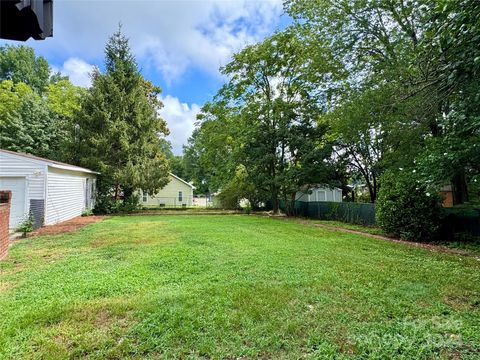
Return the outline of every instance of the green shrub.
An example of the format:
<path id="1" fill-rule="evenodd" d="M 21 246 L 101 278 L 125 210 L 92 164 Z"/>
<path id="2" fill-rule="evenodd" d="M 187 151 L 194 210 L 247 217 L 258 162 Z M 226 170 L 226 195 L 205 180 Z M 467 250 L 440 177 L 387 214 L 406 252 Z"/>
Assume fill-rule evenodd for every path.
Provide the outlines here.
<path id="1" fill-rule="evenodd" d="M 119 209 L 119 212 L 131 212 L 135 211 L 139 209 L 139 196 L 134 194 L 133 194 L 126 198 L 121 202 Z"/>
<path id="2" fill-rule="evenodd" d="M 133 195 L 123 200 L 118 200 L 114 199 L 112 195 L 106 194 L 98 194 L 97 197 L 95 207 L 92 212 L 95 214 L 112 214 L 136 211 L 139 207 L 139 198 L 137 195 Z"/>
<path id="3" fill-rule="evenodd" d="M 96 200 L 95 206 L 93 210 L 94 214 L 111 214 L 118 213 L 121 205 L 121 201 L 119 200 L 115 200 L 111 195 L 107 194 L 98 194 Z"/>
<path id="4" fill-rule="evenodd" d="M 16 230 L 17 232 L 21 232 L 23 235 L 23 237 L 26 237 L 27 233 L 31 232 L 33 231 L 34 219 L 32 215 L 30 213 L 19 225 Z"/>
<path id="5" fill-rule="evenodd" d="M 377 223 L 385 233 L 407 240 L 418 241 L 429 241 L 434 240 L 438 233 L 440 226 L 441 213 L 440 198 L 437 194 L 428 193 L 425 187 L 417 181 L 414 172 L 405 170 L 397 172 L 389 172 L 385 173 L 381 180 L 381 187 L 376 206 L 376 215 Z"/>
<path id="6" fill-rule="evenodd" d="M 85 209 L 84 211 L 83 209 L 81 216 L 84 217 L 90 216 L 94 214 L 93 213 L 92 209 Z"/>

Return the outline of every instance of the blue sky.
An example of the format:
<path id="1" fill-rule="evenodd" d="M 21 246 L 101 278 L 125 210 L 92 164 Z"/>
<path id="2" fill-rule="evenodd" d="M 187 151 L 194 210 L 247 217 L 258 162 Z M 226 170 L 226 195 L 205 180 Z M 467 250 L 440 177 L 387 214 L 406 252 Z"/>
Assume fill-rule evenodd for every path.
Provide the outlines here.
<path id="1" fill-rule="evenodd" d="M 89 86 L 89 73 L 94 65 L 102 68 L 105 42 L 121 21 L 123 31 L 130 39 L 130 45 L 145 78 L 162 87 L 163 91 L 161 96 L 165 106 L 161 113 L 168 123 L 171 131 L 169 138 L 176 154 L 181 154 L 183 145 L 193 130 L 195 117 L 202 105 L 212 97 L 225 80 L 217 70 L 229 61 L 232 54 L 246 45 L 260 40 L 286 25 L 290 21 L 283 13 L 282 0 L 166 0 L 114 0 L 92 1 L 84 0 L 54 0 L 54 37 L 43 41 L 28 40 L 26 44 L 35 48 L 37 54 L 46 57 L 54 69 L 68 75 L 73 83 L 80 86 Z"/>

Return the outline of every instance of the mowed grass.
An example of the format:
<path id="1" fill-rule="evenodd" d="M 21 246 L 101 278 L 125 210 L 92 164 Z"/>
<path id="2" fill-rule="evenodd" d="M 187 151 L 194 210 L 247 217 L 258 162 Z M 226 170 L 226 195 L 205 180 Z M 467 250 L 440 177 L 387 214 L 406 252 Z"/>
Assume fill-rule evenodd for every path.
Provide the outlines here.
<path id="1" fill-rule="evenodd" d="M 480 261 L 476 258 L 437 253 L 404 245 L 305 226 L 294 222 L 244 215 L 221 216 L 201 215 L 114 217 L 87 227 L 76 233 L 21 240 L 12 247 L 8 259 L 0 264 L 0 358 L 22 359 L 103 358 L 228 359 L 326 359 L 330 358 L 475 359 L 480 358 Z"/>

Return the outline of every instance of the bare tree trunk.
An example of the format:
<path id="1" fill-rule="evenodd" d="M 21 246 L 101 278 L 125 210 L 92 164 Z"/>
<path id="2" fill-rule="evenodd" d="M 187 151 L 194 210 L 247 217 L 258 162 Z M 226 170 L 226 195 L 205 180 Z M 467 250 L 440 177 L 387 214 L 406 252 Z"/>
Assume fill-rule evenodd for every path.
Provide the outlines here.
<path id="1" fill-rule="evenodd" d="M 272 186 L 271 188 L 271 192 L 272 210 L 274 215 L 275 213 L 275 215 L 279 213 L 279 206 L 278 193 L 278 189 L 274 186 Z"/>
<path id="2" fill-rule="evenodd" d="M 453 200 L 453 201 L 455 205 L 459 204 L 463 204 L 464 202 L 468 202 L 469 198 L 468 194 L 468 190 L 466 182 L 465 173 L 464 169 L 460 170 L 462 171 L 457 172 L 454 176 L 452 180 Z"/>
<path id="3" fill-rule="evenodd" d="M 115 190 L 114 199 L 117 200 L 119 199 L 119 184 L 116 184 L 115 186 Z"/>

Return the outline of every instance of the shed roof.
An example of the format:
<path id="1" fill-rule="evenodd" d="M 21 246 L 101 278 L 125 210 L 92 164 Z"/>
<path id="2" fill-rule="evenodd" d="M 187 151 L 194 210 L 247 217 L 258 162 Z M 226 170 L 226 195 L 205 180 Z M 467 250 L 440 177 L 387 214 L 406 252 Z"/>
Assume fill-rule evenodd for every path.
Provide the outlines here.
<path id="1" fill-rule="evenodd" d="M 86 173 L 99 174 L 99 173 L 89 169 L 61 162 L 40 157 L 25 153 L 16 152 L 4 149 L 0 149 L 0 153 L 4 153 L 18 156 L 27 158 L 33 160 L 46 163 L 49 166 L 56 168 L 67 170 L 82 172 Z"/>

